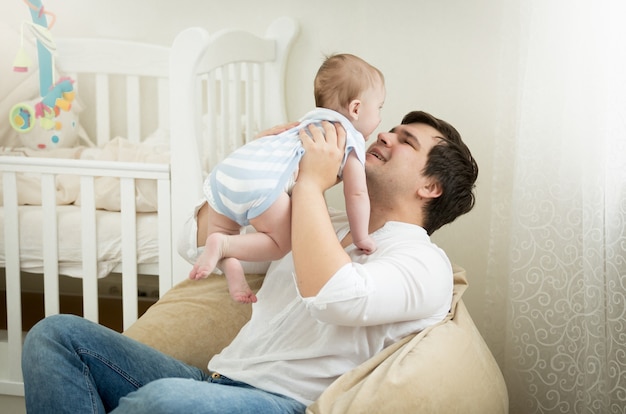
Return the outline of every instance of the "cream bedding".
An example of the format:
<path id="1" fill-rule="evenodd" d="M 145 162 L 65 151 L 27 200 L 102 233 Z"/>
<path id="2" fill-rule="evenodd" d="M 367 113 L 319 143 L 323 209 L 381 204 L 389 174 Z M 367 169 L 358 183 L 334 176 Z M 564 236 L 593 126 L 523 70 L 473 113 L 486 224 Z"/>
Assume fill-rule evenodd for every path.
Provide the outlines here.
<path id="1" fill-rule="evenodd" d="M 101 147 L 95 148 L 86 147 L 62 148 L 44 151 L 39 151 L 28 148 L 0 148 L 0 155 L 53 158 L 150 163 L 169 163 L 169 149 L 162 139 L 147 140 L 141 143 L 131 143 L 127 139 L 118 137 Z M 95 202 L 96 208 L 112 211 L 120 211 L 119 179 L 114 177 L 96 177 L 95 182 Z M 18 205 L 41 205 L 41 187 L 39 175 L 34 174 L 22 173 L 17 176 L 18 198 Z M 80 196 L 80 180 L 79 176 L 59 175 L 56 178 L 56 200 L 58 205 L 79 204 Z M 153 212 L 157 210 L 157 189 L 156 182 L 152 180 L 136 180 L 136 211 L 141 212 Z M 0 179 L 0 205 L 3 205 L 2 184 Z"/>
<path id="2" fill-rule="evenodd" d="M 58 247 L 59 267 L 59 274 L 75 277 L 82 277 L 82 245 L 80 207 L 73 205 L 57 206 L 59 249 Z M 20 257 L 20 266 L 23 271 L 38 273 L 43 273 L 43 253 L 42 212 L 40 207 L 34 206 L 20 206 L 19 211 Z M 121 214 L 99 209 L 96 213 L 98 273 L 99 278 L 106 276 L 120 263 L 122 258 L 121 235 Z M 158 237 L 157 230 L 158 226 L 156 213 L 139 213 L 137 217 L 137 241 L 138 263 L 158 263 Z M 5 243 L 4 238 L 0 238 L 0 267 L 5 267 Z M 4 233 L 4 209 L 0 208 L 0 234 Z"/>

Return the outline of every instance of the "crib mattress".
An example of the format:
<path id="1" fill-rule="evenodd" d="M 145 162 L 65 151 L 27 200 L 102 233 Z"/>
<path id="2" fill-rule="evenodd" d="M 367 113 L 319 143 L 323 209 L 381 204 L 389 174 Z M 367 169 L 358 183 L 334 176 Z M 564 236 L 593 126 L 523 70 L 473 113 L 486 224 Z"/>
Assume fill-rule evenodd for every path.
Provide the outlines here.
<path id="1" fill-rule="evenodd" d="M 59 246 L 58 244 L 59 274 L 75 277 L 83 277 L 81 226 L 81 216 L 80 207 L 72 205 L 61 205 L 57 207 Z M 43 273 L 43 221 L 41 206 L 19 206 L 19 212 L 20 268 L 24 271 L 35 273 Z M 98 273 L 99 278 L 106 276 L 114 270 L 122 261 L 121 213 L 103 210 L 97 210 L 96 214 Z M 158 225 L 156 213 L 140 213 L 136 215 L 137 260 L 138 264 L 158 264 Z M 5 242 L 4 237 L 0 237 L 0 267 L 5 267 Z M 0 235 L 4 234 L 4 208 L 0 208 Z"/>

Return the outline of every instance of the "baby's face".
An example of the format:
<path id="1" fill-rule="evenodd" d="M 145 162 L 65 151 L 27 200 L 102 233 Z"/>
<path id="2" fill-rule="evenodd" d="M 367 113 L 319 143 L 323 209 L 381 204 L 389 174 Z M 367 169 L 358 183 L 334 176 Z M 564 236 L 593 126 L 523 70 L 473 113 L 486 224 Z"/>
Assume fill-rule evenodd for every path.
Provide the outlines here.
<path id="1" fill-rule="evenodd" d="M 360 98 L 361 102 L 361 106 L 358 119 L 353 122 L 353 125 L 364 137 L 366 141 L 373 132 L 374 132 L 381 122 L 381 115 L 380 113 L 383 106 L 386 94 L 385 88 L 381 81 L 364 91 Z"/>

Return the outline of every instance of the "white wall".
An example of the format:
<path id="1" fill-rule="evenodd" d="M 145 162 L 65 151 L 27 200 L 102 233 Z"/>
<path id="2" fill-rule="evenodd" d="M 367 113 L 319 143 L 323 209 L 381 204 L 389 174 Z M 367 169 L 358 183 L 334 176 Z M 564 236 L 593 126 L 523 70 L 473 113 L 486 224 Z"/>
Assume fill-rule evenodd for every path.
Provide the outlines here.
<path id="1" fill-rule="evenodd" d="M 387 95 L 381 131 L 395 126 L 406 112 L 416 109 L 425 110 L 448 121 L 457 127 L 474 153 L 481 170 L 478 186 L 478 202 L 471 213 L 439 231 L 434 238 L 448 253 L 453 261 L 467 269 L 471 286 L 464 299 L 477 322 L 482 316 L 484 277 L 487 264 L 494 129 L 496 109 L 498 60 L 501 46 L 500 25 L 501 6 L 499 0 L 317 0 L 313 1 L 291 0 L 150 0 L 109 0 L 97 2 L 90 0 L 44 0 L 45 8 L 57 14 L 57 22 L 51 33 L 56 36 L 112 37 L 154 42 L 167 45 L 172 42 L 177 32 L 189 26 L 204 26 L 211 31 L 234 27 L 247 28 L 261 33 L 274 18 L 285 15 L 298 19 L 301 27 L 289 63 L 286 87 L 289 117 L 295 120 L 313 106 L 312 80 L 324 54 L 346 52 L 357 54 L 382 70 L 386 77 Z M 23 1 L 2 0 L 0 22 L 18 26 L 20 21 L 31 18 Z M 330 196 L 332 205 L 342 206 L 340 192 L 334 189 Z"/>

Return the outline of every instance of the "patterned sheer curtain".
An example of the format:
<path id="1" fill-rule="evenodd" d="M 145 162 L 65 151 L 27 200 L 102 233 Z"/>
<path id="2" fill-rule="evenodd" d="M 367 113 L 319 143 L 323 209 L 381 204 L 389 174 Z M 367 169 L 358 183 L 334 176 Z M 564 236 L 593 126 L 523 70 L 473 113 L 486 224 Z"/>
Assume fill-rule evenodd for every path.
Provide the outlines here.
<path id="1" fill-rule="evenodd" d="M 511 414 L 548 413 L 626 413 L 626 2 L 622 0 L 522 0 L 508 2 L 504 12 L 500 113 L 496 115 L 498 127 L 494 166 L 494 195 L 486 313 L 481 330 L 499 362 L 509 389 Z"/>

